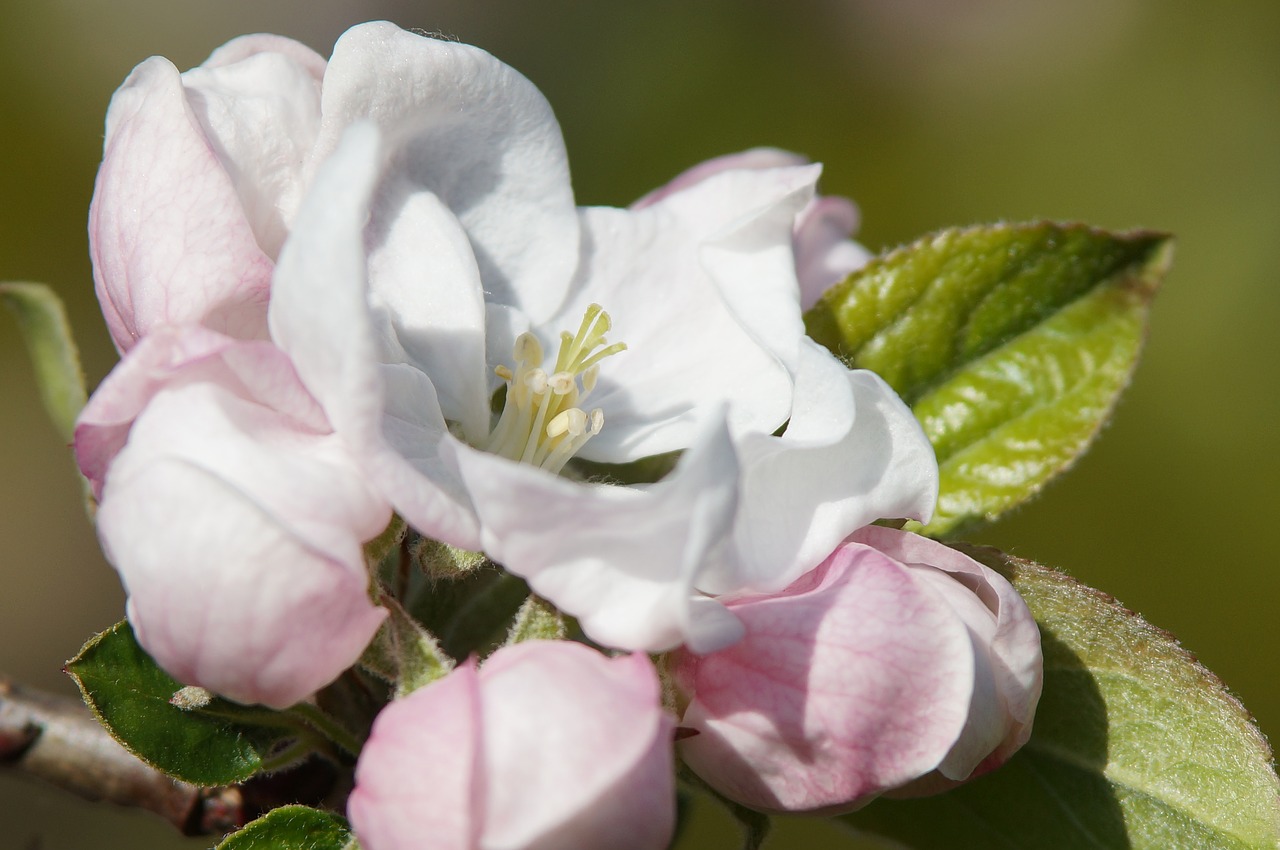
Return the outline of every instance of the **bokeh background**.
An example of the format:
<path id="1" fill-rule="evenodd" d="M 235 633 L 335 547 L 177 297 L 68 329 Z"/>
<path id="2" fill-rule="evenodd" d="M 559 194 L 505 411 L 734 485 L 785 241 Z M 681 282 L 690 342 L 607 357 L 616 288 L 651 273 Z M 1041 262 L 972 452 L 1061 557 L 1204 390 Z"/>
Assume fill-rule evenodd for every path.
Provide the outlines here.
<path id="1" fill-rule="evenodd" d="M 1159 0 L 929 0 L 794 2 L 717 0 L 617 3 L 462 0 L 451 2 L 80 0 L 0 0 L 0 278 L 48 281 L 66 298 L 91 383 L 98 382 L 116 360 L 93 301 L 84 227 L 108 97 L 134 64 L 155 53 L 190 68 L 226 39 L 248 31 L 273 31 L 304 40 L 324 54 L 347 25 L 379 17 L 479 44 L 521 70 L 546 92 L 564 127 L 580 203 L 625 204 L 697 160 L 766 143 L 825 161 L 824 192 L 854 197 L 863 209 L 862 240 L 878 250 L 952 224 L 1047 218 L 1169 230 L 1180 238 L 1175 268 L 1155 306 L 1150 342 L 1132 388 L 1092 452 L 1038 500 L 975 538 L 1058 567 L 1110 592 L 1177 636 L 1231 687 L 1271 735 L 1280 734 L 1274 611 L 1280 584 L 1271 523 L 1280 511 L 1280 396 L 1276 383 L 1280 330 L 1280 5 L 1271 0 L 1176 4 Z M 123 597 L 82 513 L 69 453 L 45 421 L 14 325 L 1 318 L 0 343 L 0 670 L 32 685 L 72 693 L 59 668 L 87 636 L 121 618 Z M 20 848 L 203 847 L 210 841 L 181 839 L 145 816 L 81 804 L 30 782 L 0 774 L 0 846 Z M 772 847 L 854 847 L 834 827 L 785 822 Z M 721 816 L 705 812 L 682 847 L 734 848 L 735 840 Z"/>

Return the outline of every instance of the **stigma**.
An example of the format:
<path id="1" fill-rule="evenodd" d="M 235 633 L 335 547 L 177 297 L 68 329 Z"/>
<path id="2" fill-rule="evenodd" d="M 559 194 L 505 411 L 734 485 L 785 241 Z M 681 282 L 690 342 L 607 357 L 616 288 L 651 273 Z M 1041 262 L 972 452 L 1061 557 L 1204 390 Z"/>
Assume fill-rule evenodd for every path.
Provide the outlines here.
<path id="1" fill-rule="evenodd" d="M 558 473 L 604 425 L 604 414 L 598 407 L 587 411 L 584 404 L 596 385 L 601 360 L 627 349 L 624 343 L 609 343 L 605 336 L 611 328 L 610 316 L 598 304 L 592 304 L 587 308 L 576 335 L 562 332 L 559 349 L 550 373 L 543 368 L 544 352 L 538 339 L 530 333 L 522 333 L 514 343 L 514 369 L 501 365 L 495 368 L 496 374 L 506 382 L 506 399 L 501 415 L 482 448 L 491 453 Z"/>

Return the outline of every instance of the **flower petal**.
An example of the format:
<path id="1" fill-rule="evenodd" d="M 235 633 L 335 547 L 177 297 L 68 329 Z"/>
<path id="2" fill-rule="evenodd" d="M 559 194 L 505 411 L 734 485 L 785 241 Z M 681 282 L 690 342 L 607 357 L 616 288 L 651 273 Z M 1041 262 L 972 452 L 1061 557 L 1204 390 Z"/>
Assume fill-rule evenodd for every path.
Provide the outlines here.
<path id="1" fill-rule="evenodd" d="M 258 242 L 234 184 L 192 108 L 177 68 L 156 56 L 139 65 L 113 97 L 108 114 L 104 153 L 90 210 L 90 245 L 96 289 L 110 331 L 118 348 L 124 352 L 151 329 L 163 323 L 198 323 L 240 338 L 265 338 L 265 314 L 272 264 Z"/>
<path id="2" fill-rule="evenodd" d="M 183 73 L 183 82 L 192 112 L 199 121 L 208 143 L 228 171 L 261 248 L 271 257 L 277 256 L 304 189 L 302 173 L 315 141 L 320 124 L 320 91 L 325 62 L 303 45 L 281 37 L 253 36 L 235 40 L 216 51 L 207 63 Z"/>
<path id="3" fill-rule="evenodd" d="M 1025 743 L 1029 737 L 1042 686 L 1042 654 L 1038 627 L 1024 601 L 1003 577 L 964 554 L 927 538 L 893 529 L 870 527 L 858 530 L 849 540 L 870 545 L 909 567 L 919 579 L 929 581 L 942 594 L 968 628 L 980 672 L 966 730 L 938 770 L 945 778 L 963 781 L 979 770 L 997 766 Z"/>
<path id="4" fill-rule="evenodd" d="M 387 180 L 391 193 L 409 194 L 401 183 L 433 194 L 459 219 L 473 247 L 488 300 L 521 308 L 537 323 L 552 314 L 564 296 L 577 256 L 577 225 L 565 151 L 558 123 L 542 94 L 524 77 L 479 48 L 416 35 L 382 21 L 351 28 L 336 42 L 326 75 L 323 96 L 323 123 L 315 155 L 317 163 L 335 149 L 346 126 L 364 119 L 375 120 L 387 136 L 392 164 Z"/>
<path id="5" fill-rule="evenodd" d="M 803 330 L 790 245 L 791 222 L 811 190 L 817 172 L 807 168 L 723 173 L 641 210 L 583 209 L 583 258 L 574 287 L 561 313 L 543 328 L 543 341 L 554 351 L 555 333 L 576 327 L 589 303 L 601 303 L 614 319 L 610 339 L 627 343 L 628 350 L 603 362 L 592 402 L 605 412 L 606 427 L 580 453 L 586 459 L 617 463 L 687 447 L 696 427 L 697 411 L 716 403 L 729 403 L 729 425 L 734 434 L 755 431 L 770 433 L 786 420 L 790 405 L 791 369 Z"/>
<path id="6" fill-rule="evenodd" d="M 660 850 L 668 845 L 674 825 L 674 776 L 671 737 L 673 721 L 661 708 L 661 688 L 651 661 L 642 654 L 611 658 L 576 643 L 533 641 L 498 651 L 481 669 L 486 765 L 490 778 L 484 847 L 538 850 L 609 847 Z"/>
<path id="7" fill-rule="evenodd" d="M 871 258 L 870 252 L 849 238 L 858 227 L 858 211 L 855 205 L 846 198 L 830 196 L 815 198 L 801 214 L 796 223 L 794 239 L 798 282 L 801 290 L 801 306 L 804 311 L 810 309 L 826 290 L 866 264 Z"/>
<path id="8" fill-rule="evenodd" d="M 912 413 L 883 381 L 868 371 L 849 371 L 825 350 L 806 339 L 803 345 L 792 416 L 783 436 L 747 435 L 738 443 L 743 465 L 742 497 L 735 525 L 736 558 L 720 562 L 723 569 L 707 573 L 698 586 L 707 593 L 732 593 L 748 588 L 757 591 L 779 590 L 815 565 L 852 531 L 883 517 L 912 517 L 928 521 L 938 494 L 938 472 L 932 448 Z"/>
<path id="9" fill-rule="evenodd" d="M 732 154 L 716 157 L 689 168 L 663 186 L 647 194 L 633 203 L 630 208 L 638 209 L 650 206 L 676 192 L 683 191 L 721 172 L 738 169 L 762 169 L 800 166 L 808 163 L 807 159 L 801 155 L 775 148 L 760 147 Z"/>
<path id="10" fill-rule="evenodd" d="M 533 590 L 578 619 L 585 632 L 603 645 L 634 650 L 663 650 L 683 641 L 707 650 L 733 642 L 741 633 L 739 625 L 713 600 L 699 599 L 692 588 L 699 571 L 720 554 L 736 504 L 737 461 L 723 420 L 712 417 L 670 476 L 646 489 L 576 482 L 450 442 L 481 521 L 483 550 L 510 571 L 526 579 Z"/>
<path id="11" fill-rule="evenodd" d="M 321 434 L 330 430 L 322 410 L 305 390 L 286 357 L 268 343 L 238 341 L 198 326 L 166 326 L 149 335 L 127 354 L 94 393 L 77 421 L 75 440 L 76 461 L 93 486 L 95 496 L 100 497 L 109 465 L 126 442 L 131 425 L 152 397 L 172 384 L 204 381 L 234 387 L 243 396 L 278 411 L 303 430 Z"/>
<path id="12" fill-rule="evenodd" d="M 369 601 L 362 543 L 376 535 L 390 519 L 389 507 L 367 487 L 360 471 L 334 436 L 301 430 L 295 421 L 216 382 L 177 383 L 153 396 L 130 430 L 129 441 L 110 466 L 97 523 L 108 558 L 120 573 L 130 595 L 129 614 L 140 642 L 172 676 L 237 700 L 284 707 L 305 698 L 354 663 L 386 614 Z"/>
<path id="13" fill-rule="evenodd" d="M 690 701 L 680 725 L 699 732 L 680 743 L 682 759 L 718 792 L 760 811 L 838 811 L 853 808 L 880 793 L 929 772 L 944 758 L 964 726 L 973 682 L 973 656 L 965 628 L 935 591 L 915 580 L 908 569 L 866 546 L 847 546 L 779 594 L 730 600 L 726 606 L 745 623 L 746 637 L 730 648 L 701 657 L 681 649 L 672 655 L 673 679 Z"/>
<path id="14" fill-rule="evenodd" d="M 447 676 L 386 706 L 378 715 L 357 763 L 354 789 L 347 803 L 348 816 L 363 850 L 472 850 L 480 846 L 486 788 L 480 684 L 474 660 L 458 666 Z"/>
<path id="15" fill-rule="evenodd" d="M 478 548 L 478 525 L 461 484 L 435 455 L 448 430 L 430 378 L 414 368 L 382 363 L 382 355 L 395 347 L 386 321 L 377 326 L 371 313 L 367 283 L 364 226 L 383 158 L 378 128 L 364 124 L 352 127 L 318 173 L 296 219 L 293 234 L 282 253 L 276 274 L 270 316 L 273 337 L 292 357 L 301 378 L 323 406 L 335 430 L 351 443 L 366 469 L 403 517 L 422 533 L 464 548 Z M 387 441 L 389 437 L 402 449 L 412 436 L 413 463 Z M 396 380 L 396 393 L 388 393 L 387 381 Z"/>

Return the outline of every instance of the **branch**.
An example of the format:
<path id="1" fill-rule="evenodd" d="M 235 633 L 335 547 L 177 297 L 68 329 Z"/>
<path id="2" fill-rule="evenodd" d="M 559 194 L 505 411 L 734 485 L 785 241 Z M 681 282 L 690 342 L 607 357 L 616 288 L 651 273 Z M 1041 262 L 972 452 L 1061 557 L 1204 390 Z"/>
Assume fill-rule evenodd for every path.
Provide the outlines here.
<path id="1" fill-rule="evenodd" d="M 250 815 L 242 789 L 235 786 L 201 788 L 171 778 L 140 761 L 116 742 L 79 701 L 21 687 L 0 675 L 0 768 L 33 776 L 87 800 L 153 811 L 187 835 L 221 835 L 242 826 Z"/>

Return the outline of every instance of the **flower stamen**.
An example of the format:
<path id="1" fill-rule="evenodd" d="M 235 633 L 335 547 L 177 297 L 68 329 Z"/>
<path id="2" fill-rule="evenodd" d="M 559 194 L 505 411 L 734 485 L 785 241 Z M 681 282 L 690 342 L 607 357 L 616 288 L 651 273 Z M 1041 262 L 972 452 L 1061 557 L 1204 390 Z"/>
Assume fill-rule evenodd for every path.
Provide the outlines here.
<path id="1" fill-rule="evenodd" d="M 484 450 L 557 473 L 603 427 L 604 417 L 599 407 L 587 412 L 582 406 L 597 384 L 600 361 L 627 349 L 624 343 L 609 343 L 605 337 L 612 325 L 609 315 L 596 303 L 587 308 L 577 334 L 562 333 L 553 372 L 549 373 L 542 368 L 543 350 L 537 338 L 529 333 L 520 334 L 513 347 L 515 369 L 502 365 L 495 367 L 495 372 L 507 385 L 503 411 L 484 446 Z"/>

